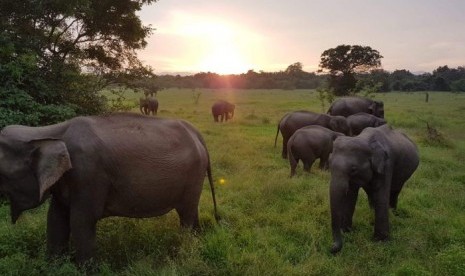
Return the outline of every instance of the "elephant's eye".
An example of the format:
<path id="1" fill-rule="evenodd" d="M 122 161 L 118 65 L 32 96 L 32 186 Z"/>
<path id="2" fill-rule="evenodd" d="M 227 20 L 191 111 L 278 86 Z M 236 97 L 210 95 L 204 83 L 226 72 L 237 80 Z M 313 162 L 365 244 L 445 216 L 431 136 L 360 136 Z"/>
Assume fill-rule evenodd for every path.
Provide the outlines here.
<path id="1" fill-rule="evenodd" d="M 350 175 L 356 175 L 358 172 L 358 168 L 355 166 L 351 166 L 350 173 Z"/>

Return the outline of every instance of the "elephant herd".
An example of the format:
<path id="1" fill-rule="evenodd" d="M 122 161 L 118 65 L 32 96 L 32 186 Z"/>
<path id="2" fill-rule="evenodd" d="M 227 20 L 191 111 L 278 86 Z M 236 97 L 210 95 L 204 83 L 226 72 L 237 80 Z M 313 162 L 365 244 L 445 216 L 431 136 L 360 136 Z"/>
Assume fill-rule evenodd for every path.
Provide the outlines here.
<path id="1" fill-rule="evenodd" d="M 218 220 L 209 153 L 202 135 L 189 123 L 183 120 L 144 116 L 131 113 L 118 113 L 109 115 L 77 117 L 61 123 L 40 127 L 13 125 L 2 128 L 0 135 L 0 191 L 8 196 L 13 224 L 23 212 L 36 207 L 51 197 L 47 218 L 47 249 L 50 255 L 60 255 L 68 252 L 70 238 L 74 243 L 76 263 L 84 263 L 94 256 L 96 244 L 96 225 L 99 219 L 111 216 L 118 216 L 138 218 L 160 216 L 174 209 L 179 215 L 181 227 L 199 228 L 198 208 L 204 177 L 208 178 L 213 200 L 214 216 Z M 396 208 L 398 195 L 403 185 L 415 170 L 419 162 L 416 146 L 404 135 L 385 125 L 383 103 L 361 98 L 343 98 L 333 103 L 327 115 L 306 111 L 298 111 L 287 114 L 281 119 L 278 128 L 283 137 L 282 157 L 288 158 L 291 165 L 291 176 L 295 174 L 297 162 L 301 159 L 307 171 L 315 160 L 320 157 L 320 168 L 331 170 L 330 193 L 331 223 L 334 242 L 331 252 L 335 253 L 342 248 L 342 237 L 340 232 L 350 230 L 359 187 L 363 188 L 368 195 L 370 204 L 375 210 L 375 239 L 384 240 L 389 236 L 388 207 Z M 215 122 L 232 119 L 235 106 L 225 101 L 217 101 L 212 107 L 212 114 Z M 141 106 L 141 112 L 145 114 L 145 109 Z"/>
<path id="2" fill-rule="evenodd" d="M 419 163 L 419 157 L 417 147 L 406 135 L 391 128 L 384 119 L 384 103 L 360 97 L 347 97 L 336 100 L 329 109 L 327 115 L 308 111 L 297 111 L 286 114 L 279 122 L 274 145 L 280 131 L 283 138 L 282 157 L 289 159 L 291 170 L 290 177 L 294 176 L 297 164 L 301 160 L 305 170 L 309 171 L 316 159 L 320 159 L 320 169 L 330 169 L 331 176 L 330 185 L 330 201 L 332 234 L 334 243 L 331 248 L 331 253 L 338 253 L 342 248 L 342 238 L 341 231 L 350 231 L 352 227 L 352 219 L 360 187 L 366 192 L 370 205 L 375 210 L 374 240 L 386 240 L 389 236 L 389 207 L 396 209 L 398 196 L 404 184 L 415 171 Z"/>

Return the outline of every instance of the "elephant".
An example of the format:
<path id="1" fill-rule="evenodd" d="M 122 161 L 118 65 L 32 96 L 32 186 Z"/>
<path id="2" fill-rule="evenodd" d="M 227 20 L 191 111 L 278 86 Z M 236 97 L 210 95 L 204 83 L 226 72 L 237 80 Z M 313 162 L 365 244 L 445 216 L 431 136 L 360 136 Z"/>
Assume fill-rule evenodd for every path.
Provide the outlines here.
<path id="1" fill-rule="evenodd" d="M 386 124 L 386 123 L 385 119 L 374 116 L 374 115 L 363 112 L 359 112 L 359 113 L 354 114 L 347 117 L 347 121 L 349 125 L 351 132 L 351 136 L 355 136 L 361 133 L 363 129 L 367 128 L 368 127 L 377 127 Z"/>
<path id="2" fill-rule="evenodd" d="M 374 239 L 382 241 L 389 239 L 389 207 L 396 209 L 399 194 L 404 184 L 411 176 L 419 165 L 419 155 L 416 145 L 404 134 L 393 129 L 386 124 L 376 128 L 365 128 L 360 135 L 353 137 L 339 137 L 334 142 L 333 151 L 330 157 L 329 165 L 331 174 L 330 187 L 330 201 L 332 233 L 334 242 L 330 250 L 334 255 L 342 249 L 342 242 L 341 229 L 345 232 L 350 231 L 352 226 L 352 219 L 360 186 L 366 192 L 369 202 L 375 213 Z"/>
<path id="3" fill-rule="evenodd" d="M 359 97 L 342 97 L 333 102 L 330 107 L 327 113 L 331 115 L 338 115 L 346 117 L 361 112 L 365 112 L 371 114 L 380 118 L 384 118 L 384 103 L 381 101 L 375 101 L 367 98 Z"/>
<path id="4" fill-rule="evenodd" d="M 159 103 L 157 99 L 153 97 L 141 97 L 139 102 L 140 108 L 141 113 L 146 115 L 150 115 L 151 112 L 152 114 L 153 115 L 157 115 L 157 114 Z"/>
<path id="5" fill-rule="evenodd" d="M 280 131 L 283 137 L 282 156 L 283 160 L 287 158 L 287 145 L 289 138 L 293 135 L 295 131 L 303 127 L 311 125 L 319 125 L 327 128 L 334 131 L 344 133 L 342 134 L 349 135 L 350 133 L 350 129 L 348 125 L 345 117 L 341 116 L 333 116 L 326 114 L 322 114 L 309 111 L 302 110 L 288 113 L 282 117 L 277 127 L 277 131 L 274 146 L 276 147 L 277 138 Z"/>
<path id="6" fill-rule="evenodd" d="M 287 149 L 291 171 L 290 177 L 293 177 L 299 160 L 301 160 L 304 166 L 304 170 L 309 172 L 316 159 L 320 158 L 320 163 L 319 165 L 320 169 L 328 169 L 328 159 L 331 152 L 332 152 L 333 142 L 338 136 L 345 136 L 342 133 L 336 132 L 321 126 L 315 125 L 311 125 L 298 129 L 289 139 L 287 145 Z"/>
<path id="7" fill-rule="evenodd" d="M 234 115 L 235 105 L 226 101 L 222 100 L 220 100 L 215 102 L 212 106 L 212 114 L 215 122 L 218 122 L 220 116 L 220 122 L 223 122 L 223 120 L 227 121 L 228 119 L 232 119 Z"/>
<path id="8" fill-rule="evenodd" d="M 97 221 L 110 216 L 141 218 L 160 216 L 174 209 L 178 213 L 182 227 L 199 228 L 198 208 L 204 177 L 208 177 L 212 194 L 215 218 L 218 220 L 209 154 L 204 140 L 199 132 L 189 123 L 183 120 L 154 118 L 132 113 L 116 113 L 103 116 L 88 116 L 78 117 L 53 125 L 38 127 L 15 125 L 5 127 L 0 134 L 0 187 L 6 194 L 10 202 L 11 219 L 14 224 L 23 211 L 37 207 L 51 197 L 47 220 L 47 252 L 52 256 L 64 254 L 68 249 L 70 236 L 74 245 L 76 253 L 75 259 L 78 264 L 82 264 L 94 257 Z"/>

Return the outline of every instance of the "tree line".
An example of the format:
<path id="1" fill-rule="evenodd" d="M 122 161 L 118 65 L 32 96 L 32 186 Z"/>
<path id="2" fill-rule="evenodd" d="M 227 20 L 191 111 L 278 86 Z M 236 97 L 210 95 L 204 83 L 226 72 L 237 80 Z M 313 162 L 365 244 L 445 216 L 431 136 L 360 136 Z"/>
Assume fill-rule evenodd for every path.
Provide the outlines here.
<path id="1" fill-rule="evenodd" d="M 256 72 L 250 69 L 247 73 L 239 74 L 221 75 L 210 72 L 204 72 L 191 75 L 182 76 L 178 75 L 159 75 L 151 81 L 156 82 L 160 87 L 171 88 L 186 88 L 195 89 L 199 88 L 210 89 L 230 88 L 239 89 L 282 89 L 286 90 L 299 89 L 315 89 L 327 85 L 331 80 L 331 74 L 323 73 L 307 72 L 303 71 L 301 66 L 296 66 L 299 62 L 289 66 L 286 70 L 275 72 Z M 381 92 L 400 91 L 404 92 L 419 91 L 444 91 L 465 92 L 465 66 L 460 66 L 456 68 L 451 68 L 446 65 L 437 68 L 431 73 L 427 72 L 416 74 L 404 69 L 396 70 L 391 72 L 381 69 L 377 69 L 364 73 L 355 73 L 355 86 L 347 93 L 357 93 L 368 87 L 372 88 L 377 92 Z"/>

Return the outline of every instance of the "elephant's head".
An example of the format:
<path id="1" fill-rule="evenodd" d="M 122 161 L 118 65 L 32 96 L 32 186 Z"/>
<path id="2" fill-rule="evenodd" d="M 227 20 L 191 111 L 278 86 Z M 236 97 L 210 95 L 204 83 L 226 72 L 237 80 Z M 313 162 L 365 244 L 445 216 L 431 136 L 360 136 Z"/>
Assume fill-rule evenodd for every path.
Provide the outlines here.
<path id="1" fill-rule="evenodd" d="M 226 110 L 229 116 L 231 116 L 228 118 L 232 119 L 234 115 L 235 107 L 235 105 L 230 103 L 228 103 L 226 107 Z"/>
<path id="2" fill-rule="evenodd" d="M 332 116 L 328 115 L 330 116 L 329 126 L 331 130 L 342 133 L 346 135 L 350 135 L 350 128 L 346 118 L 342 116 Z"/>
<path id="3" fill-rule="evenodd" d="M 384 118 L 384 103 L 381 101 L 373 101 L 371 105 L 368 108 L 372 114 L 380 118 Z"/>
<path id="4" fill-rule="evenodd" d="M 19 141 L 6 137 L 0 135 L 0 190 L 7 195 L 10 201 L 11 215 L 12 221 L 14 224 L 23 211 L 37 207 L 44 201 L 47 190 L 57 182 L 65 172 L 71 168 L 71 162 L 65 143 L 59 140 L 44 139 L 27 142 Z"/>
<path id="5" fill-rule="evenodd" d="M 369 190 L 371 181 L 375 175 L 381 175 L 385 173 L 385 167 L 387 160 L 387 154 L 385 149 L 378 141 L 366 141 L 358 137 L 340 137 L 335 140 L 333 147 L 333 151 L 330 157 L 329 164 L 331 173 L 330 188 L 331 223 L 334 242 L 331 249 L 331 253 L 336 253 L 342 249 L 342 241 L 341 230 L 348 230 L 351 226 L 353 210 L 357 196 L 348 191 L 363 187 Z"/>

